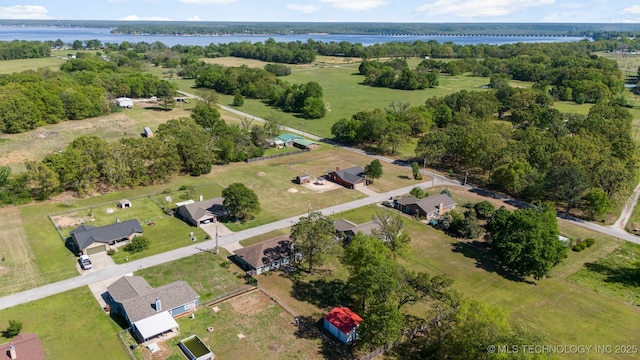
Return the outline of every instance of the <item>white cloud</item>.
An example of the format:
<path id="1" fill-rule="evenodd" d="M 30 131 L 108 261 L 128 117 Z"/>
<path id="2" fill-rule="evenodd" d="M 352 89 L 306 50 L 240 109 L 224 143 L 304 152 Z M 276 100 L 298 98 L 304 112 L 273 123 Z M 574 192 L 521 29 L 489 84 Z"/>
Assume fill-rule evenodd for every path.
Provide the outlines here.
<path id="1" fill-rule="evenodd" d="M 129 21 L 169 21 L 172 19 L 165 17 L 140 17 L 136 15 L 130 15 L 120 19 L 118 20 Z"/>
<path id="2" fill-rule="evenodd" d="M 624 13 L 635 14 L 640 14 L 640 5 L 633 5 L 622 10 Z"/>
<path id="3" fill-rule="evenodd" d="M 219 4 L 226 4 L 235 2 L 237 0 L 180 0 L 180 2 L 188 4 L 206 5 Z"/>
<path id="4" fill-rule="evenodd" d="M 334 7 L 339 9 L 350 10 L 367 10 L 379 7 L 386 4 L 388 0 L 319 0 L 322 2 L 329 3 Z"/>
<path id="5" fill-rule="evenodd" d="M 430 15 L 455 15 L 460 17 L 469 18 L 488 16 L 505 16 L 526 8 L 538 6 L 549 5 L 555 4 L 555 0 L 452 0 L 439 0 L 434 2 L 419 6 L 416 10 L 422 12 L 426 12 Z"/>
<path id="6" fill-rule="evenodd" d="M 48 9 L 42 6 L 38 5 L 17 5 L 13 6 L 5 7 L 0 7 L 0 19 L 47 19 L 51 17 L 48 14 Z"/>
<path id="7" fill-rule="evenodd" d="M 307 14 L 313 13 L 321 9 L 320 7 L 312 5 L 289 4 L 288 4 L 286 7 L 287 9 Z"/>
<path id="8" fill-rule="evenodd" d="M 198 16 L 195 16 L 187 18 L 187 21 L 202 21 L 202 19 Z"/>

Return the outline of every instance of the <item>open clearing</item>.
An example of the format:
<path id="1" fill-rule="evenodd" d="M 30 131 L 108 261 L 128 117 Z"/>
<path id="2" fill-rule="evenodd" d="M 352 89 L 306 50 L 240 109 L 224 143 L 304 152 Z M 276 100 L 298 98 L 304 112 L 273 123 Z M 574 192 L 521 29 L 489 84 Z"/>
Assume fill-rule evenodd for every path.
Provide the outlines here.
<path id="1" fill-rule="evenodd" d="M 24 171 L 24 161 L 40 160 L 47 155 L 63 150 L 72 141 L 79 136 L 88 135 L 94 135 L 111 142 L 123 138 L 140 137 L 144 127 L 148 126 L 155 130 L 161 124 L 169 120 L 189 115 L 188 110 L 176 108 L 170 111 L 163 111 L 140 108 L 136 108 L 100 117 L 81 120 L 64 121 L 57 124 L 47 125 L 25 133 L 17 134 L 0 134 L 0 165 L 10 166 L 14 172 Z"/>

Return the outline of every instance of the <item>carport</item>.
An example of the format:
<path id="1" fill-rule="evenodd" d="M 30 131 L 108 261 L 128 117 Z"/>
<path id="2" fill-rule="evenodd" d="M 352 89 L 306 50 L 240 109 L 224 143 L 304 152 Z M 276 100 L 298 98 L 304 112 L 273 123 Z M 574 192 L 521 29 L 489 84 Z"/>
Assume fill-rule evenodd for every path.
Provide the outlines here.
<path id="1" fill-rule="evenodd" d="M 138 340 L 144 342 L 154 337 L 174 330 L 175 329 L 179 329 L 179 326 L 173 317 L 166 310 L 150 317 L 138 321 L 133 324 Z"/>

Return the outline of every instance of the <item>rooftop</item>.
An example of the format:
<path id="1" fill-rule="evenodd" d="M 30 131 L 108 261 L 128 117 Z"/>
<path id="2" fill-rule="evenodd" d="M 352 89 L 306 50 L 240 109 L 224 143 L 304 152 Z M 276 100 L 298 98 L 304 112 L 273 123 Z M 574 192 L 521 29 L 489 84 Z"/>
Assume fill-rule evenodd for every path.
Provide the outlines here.
<path id="1" fill-rule="evenodd" d="M 135 233 L 142 233 L 143 229 L 137 219 L 134 219 L 100 227 L 95 227 L 88 225 L 82 225 L 75 229 L 70 233 L 76 240 L 80 249 L 83 250 L 95 242 L 106 243 L 123 239 L 128 237 Z"/>
<path id="2" fill-rule="evenodd" d="M 46 360 L 42 344 L 38 335 L 34 333 L 21 333 L 6 343 L 0 345 L 0 359 L 4 360 L 6 359 L 10 359 L 9 352 L 9 348 L 12 344 L 15 347 L 16 359 L 21 360 Z"/>
<path id="3" fill-rule="evenodd" d="M 235 251 L 234 252 L 235 255 L 242 258 L 247 263 L 256 269 L 280 259 L 289 257 L 294 254 L 292 243 L 288 235 L 273 238 Z"/>
<path id="4" fill-rule="evenodd" d="M 355 313 L 346 307 L 336 307 L 329 313 L 324 317 L 327 321 L 338 328 L 342 333 L 347 334 L 359 325 L 359 323 L 363 321 L 363 319 Z"/>

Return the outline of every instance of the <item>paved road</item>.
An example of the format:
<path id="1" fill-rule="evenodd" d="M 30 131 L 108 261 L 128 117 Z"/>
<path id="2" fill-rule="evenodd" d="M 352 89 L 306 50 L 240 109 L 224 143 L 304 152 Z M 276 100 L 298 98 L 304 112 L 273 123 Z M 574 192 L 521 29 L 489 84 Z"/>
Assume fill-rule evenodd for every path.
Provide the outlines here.
<path id="1" fill-rule="evenodd" d="M 215 239 L 195 243 L 189 246 L 177 249 L 160 254 L 99 270 L 87 275 L 76 277 L 0 298 L 0 309 L 7 308 L 94 283 L 127 274 L 137 270 L 169 262 L 178 259 L 194 255 L 203 251 L 210 251 L 215 250 Z M 289 227 L 296 223 L 300 217 L 307 214 L 301 214 L 286 219 L 248 229 L 224 236 L 219 237 L 218 242 L 220 246 L 233 243 L 276 230 Z M 406 187 L 326 208 L 320 210 L 324 215 L 329 215 L 384 201 L 390 197 L 394 197 L 408 193 L 415 185 Z M 433 182 L 429 181 L 417 185 L 427 188 L 431 186 Z M 434 185 L 439 186 L 440 182 L 436 180 Z"/>
<path id="2" fill-rule="evenodd" d="M 0 310 L 101 281 L 127 274 L 139 269 L 149 267 L 194 255 L 203 251 L 210 251 L 215 249 L 215 240 L 213 239 L 142 259 L 106 268 L 87 275 L 76 277 L 0 298 Z M 218 241 L 220 246 L 233 243 L 262 234 L 291 226 L 297 222 L 298 218 L 304 214 L 289 218 L 220 237 Z M 414 185 L 327 208 L 321 210 L 323 214 L 329 215 L 384 201 L 390 197 L 406 194 L 416 185 Z M 427 175 L 434 176 L 433 180 L 418 184 L 425 189 L 433 186 L 456 186 L 497 198 L 507 202 L 521 206 L 526 206 L 526 203 L 507 198 L 502 198 L 485 190 L 473 188 L 432 172 L 421 170 Z M 618 226 L 606 227 L 569 217 L 560 217 L 560 219 L 597 232 L 616 237 L 628 241 L 640 244 L 640 238 L 626 232 Z M 291 128 L 285 127 L 284 130 L 299 134 L 314 140 L 332 143 L 328 140 Z M 368 154 L 362 150 L 346 147 L 345 149 L 367 155 L 392 164 L 395 160 L 382 156 Z M 264 119 L 221 105 L 221 108 L 248 118 L 264 122 Z M 640 192 L 636 191 L 628 204 L 635 205 Z M 198 97 L 192 94 L 180 92 L 187 96 Z M 400 166 L 409 166 L 407 163 Z M 640 186 L 635 190 L 640 190 Z"/>

